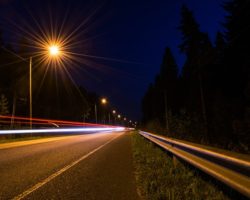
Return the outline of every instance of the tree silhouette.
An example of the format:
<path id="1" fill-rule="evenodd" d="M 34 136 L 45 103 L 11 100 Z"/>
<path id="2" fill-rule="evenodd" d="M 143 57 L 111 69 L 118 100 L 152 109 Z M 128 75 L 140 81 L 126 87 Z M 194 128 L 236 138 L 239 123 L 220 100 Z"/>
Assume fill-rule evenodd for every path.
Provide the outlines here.
<path id="1" fill-rule="evenodd" d="M 165 127 L 165 130 L 169 131 L 169 120 L 170 116 L 169 114 L 172 110 L 172 112 L 176 113 L 178 109 L 178 92 L 177 88 L 178 80 L 177 74 L 178 74 L 177 66 L 174 58 L 171 52 L 170 48 L 166 48 L 164 53 L 162 62 L 159 74 L 155 78 L 154 84 L 150 84 L 148 89 L 142 101 L 143 123 L 145 124 L 151 121 L 155 121 L 156 123 L 160 123 L 161 127 Z"/>
<path id="2" fill-rule="evenodd" d="M 159 115 L 161 120 L 163 120 L 163 124 L 165 124 L 166 129 L 169 130 L 169 117 L 168 113 L 171 112 L 177 113 L 178 109 L 178 89 L 177 85 L 178 79 L 177 74 L 178 76 L 178 71 L 176 63 L 171 51 L 170 48 L 166 48 L 160 70 L 160 72 L 158 76 L 155 81 L 155 85 L 156 89 L 159 94 L 158 102 L 157 106 L 162 106 L 159 110 Z M 159 104 L 161 101 L 162 105 L 160 104 Z"/>
<path id="3" fill-rule="evenodd" d="M 182 74 L 182 96 L 186 99 L 183 106 L 190 114 L 194 114 L 199 115 L 203 118 L 204 128 L 204 136 L 207 137 L 207 126 L 208 121 L 207 106 L 207 96 L 209 92 L 207 88 L 208 82 L 212 73 L 209 72 L 214 71 L 210 67 L 213 62 L 214 53 L 212 45 L 207 34 L 200 31 L 199 26 L 194 17 L 192 12 L 183 4 L 181 11 L 181 23 L 179 29 L 182 34 L 182 42 L 179 47 L 182 53 L 185 53 L 186 59 L 183 69 Z"/>
<path id="4" fill-rule="evenodd" d="M 156 117 L 154 114 L 154 102 L 153 98 L 154 94 L 154 88 L 153 84 L 150 84 L 142 100 L 142 112 L 143 116 L 142 120 L 143 124 L 149 123 L 148 122 Z"/>

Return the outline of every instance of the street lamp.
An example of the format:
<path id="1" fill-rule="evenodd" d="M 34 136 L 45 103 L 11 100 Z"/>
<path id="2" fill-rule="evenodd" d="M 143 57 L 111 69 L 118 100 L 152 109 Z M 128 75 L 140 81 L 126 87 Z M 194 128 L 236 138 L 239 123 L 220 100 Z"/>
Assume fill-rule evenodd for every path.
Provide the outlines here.
<path id="1" fill-rule="evenodd" d="M 37 56 L 41 56 L 42 55 L 46 57 L 53 57 L 53 59 L 62 53 L 60 42 L 55 43 L 55 41 L 52 45 L 51 42 L 42 42 L 38 45 L 40 46 L 39 48 L 40 50 Z M 32 62 L 33 57 L 31 55 L 29 58 L 29 106 L 30 124 L 30 129 L 32 129 L 32 70 L 33 60 Z M 25 61 L 28 59 L 23 57 L 8 49 L 7 49 L 3 46 L 1 46 L 2 49 L 21 59 L 21 60 Z M 47 59 L 43 59 L 41 60 L 45 60 Z"/>
<path id="2" fill-rule="evenodd" d="M 102 98 L 101 101 L 102 104 L 105 105 L 106 105 L 108 101 L 107 100 L 106 98 Z M 105 114 L 105 109 L 104 112 L 104 125 L 105 123 L 105 117 L 106 119 Z M 110 114 L 109 116 L 109 124 L 110 122 Z"/>
<path id="3" fill-rule="evenodd" d="M 33 112 L 32 103 L 32 55 L 29 59 L 29 98 L 30 102 L 29 106 L 30 114 L 30 129 L 32 129 L 32 110 Z M 53 57 L 57 57 L 60 53 L 60 47 L 57 45 L 52 45 L 48 46 L 46 55 L 48 56 L 49 55 Z"/>
<path id="4" fill-rule="evenodd" d="M 113 119 L 114 119 L 113 123 L 116 124 L 116 110 L 114 110 L 112 111 L 113 115 Z"/>
<path id="5" fill-rule="evenodd" d="M 105 105 L 108 103 L 108 102 L 106 98 L 102 98 L 101 101 L 102 104 Z M 110 112 L 108 112 L 108 113 L 109 125 L 110 123 Z M 105 122 L 105 109 L 104 111 L 104 124 Z"/>
<path id="6" fill-rule="evenodd" d="M 95 107 L 95 117 L 96 125 L 98 121 L 97 112 L 97 104 L 95 103 L 94 107 L 95 105 L 94 109 Z M 102 102 L 100 103 L 104 105 L 107 104 L 107 99 L 105 98 L 101 98 L 100 102 Z"/>

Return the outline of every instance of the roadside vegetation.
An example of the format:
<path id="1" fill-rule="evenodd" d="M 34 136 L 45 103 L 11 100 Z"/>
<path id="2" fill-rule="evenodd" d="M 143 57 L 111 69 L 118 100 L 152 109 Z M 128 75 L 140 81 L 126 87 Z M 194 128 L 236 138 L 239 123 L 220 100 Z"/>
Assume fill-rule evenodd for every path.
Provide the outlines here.
<path id="1" fill-rule="evenodd" d="M 186 140 L 193 142 L 221 148 L 240 153 L 250 153 L 249 145 L 250 141 L 249 133 L 250 127 L 250 70 L 249 66 L 250 60 L 249 53 L 250 35 L 250 28 L 249 24 L 250 18 L 249 12 L 250 8 L 250 1 L 234 0 L 226 0 L 221 4 L 225 13 L 225 17 L 222 25 L 216 35 L 215 40 L 210 38 L 211 34 L 201 29 L 195 14 L 187 5 L 183 5 L 180 10 L 180 22 L 178 28 L 181 37 L 178 46 L 179 50 L 185 57 L 183 64 L 179 66 L 179 60 L 175 58 L 170 47 L 166 47 L 158 73 L 155 77 L 154 81 L 149 84 L 148 88 L 142 100 L 142 121 L 141 125 L 143 129 L 170 137 Z M 243 31 L 239 31 L 239 27 L 245 27 Z"/>
<path id="2" fill-rule="evenodd" d="M 199 175 L 198 172 L 192 170 L 188 168 L 181 163 L 175 166 L 171 157 L 164 151 L 142 137 L 138 134 L 134 133 L 132 137 L 133 154 L 138 192 L 141 198 L 147 200 L 177 200 L 181 199 L 190 200 L 225 200 L 230 199 L 226 196 L 215 186 L 211 182 L 203 180 Z"/>

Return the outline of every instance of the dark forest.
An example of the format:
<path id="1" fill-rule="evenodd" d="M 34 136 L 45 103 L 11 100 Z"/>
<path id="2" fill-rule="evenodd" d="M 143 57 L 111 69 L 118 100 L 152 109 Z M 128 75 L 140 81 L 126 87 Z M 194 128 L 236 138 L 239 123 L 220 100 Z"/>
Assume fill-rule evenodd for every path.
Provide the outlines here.
<path id="1" fill-rule="evenodd" d="M 159 74 L 155 77 L 155 81 L 149 85 L 148 89 L 142 101 L 142 108 L 143 116 L 142 123 L 147 130 L 164 134 L 171 137 L 212 145 L 219 146 L 227 149 L 244 152 L 249 151 L 250 137 L 250 63 L 250 28 L 249 24 L 250 18 L 250 2 L 247 0 L 235 0 L 224 3 L 223 7 L 227 12 L 223 26 L 224 32 L 218 32 L 216 39 L 215 44 L 212 43 L 207 33 L 200 31 L 199 26 L 191 10 L 185 4 L 181 9 L 181 21 L 178 28 L 182 35 L 182 41 L 178 49 L 187 57 L 181 72 L 178 72 L 178 67 L 172 54 L 171 49 L 167 47 L 164 54 Z"/>

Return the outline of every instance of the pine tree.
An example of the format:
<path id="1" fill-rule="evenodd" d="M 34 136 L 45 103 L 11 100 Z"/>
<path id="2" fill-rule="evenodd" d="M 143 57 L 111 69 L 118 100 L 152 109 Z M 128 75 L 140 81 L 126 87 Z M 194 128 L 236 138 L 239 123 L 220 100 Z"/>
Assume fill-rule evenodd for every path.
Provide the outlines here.
<path id="1" fill-rule="evenodd" d="M 0 101 L 0 115 L 5 115 L 9 114 L 8 105 L 8 101 L 4 94 L 1 94 Z"/>
<path id="2" fill-rule="evenodd" d="M 178 79 L 178 70 L 176 62 L 173 56 L 170 48 L 166 48 L 163 58 L 161 66 L 159 75 L 156 79 L 155 84 L 158 89 L 159 97 L 159 101 L 158 105 L 160 106 L 159 111 L 159 116 L 163 121 L 164 127 L 165 127 L 169 130 L 169 119 L 168 113 L 171 111 L 175 113 L 179 110 L 178 105 L 179 98 L 178 93 L 178 89 L 177 85 Z"/>
<path id="3" fill-rule="evenodd" d="M 184 5 L 181 10 L 181 23 L 179 29 L 182 34 L 182 42 L 179 47 L 182 53 L 186 54 L 186 61 L 183 67 L 181 80 L 182 84 L 182 98 L 186 100 L 183 103 L 184 108 L 189 112 L 187 113 L 194 115 L 199 118 L 203 119 L 204 129 L 204 136 L 207 137 L 206 131 L 208 130 L 207 125 L 208 127 L 207 101 L 208 101 L 207 97 L 211 89 L 208 88 L 214 70 L 210 67 L 214 59 L 214 50 L 207 33 L 204 33 L 199 30 L 199 26 L 194 17 L 192 12 Z"/>
<path id="4" fill-rule="evenodd" d="M 166 48 L 163 57 L 162 63 L 160 68 L 160 72 L 155 78 L 154 84 L 150 84 L 148 89 L 142 101 L 143 123 L 146 124 L 152 122 L 156 123 L 168 130 L 169 129 L 168 122 L 168 112 L 172 111 L 176 112 L 178 109 L 178 95 L 177 91 L 178 73 L 178 69 L 174 58 L 171 52 L 170 48 Z"/>
<path id="5" fill-rule="evenodd" d="M 142 100 L 142 116 L 143 114 L 142 120 L 143 124 L 147 124 L 150 121 L 155 117 L 154 114 L 154 85 L 152 84 L 150 84 Z"/>
<path id="6" fill-rule="evenodd" d="M 174 86 L 170 84 L 176 84 L 178 77 L 178 70 L 176 62 L 173 56 L 170 48 L 166 48 L 163 58 L 160 70 L 159 78 L 160 78 L 163 89 L 170 90 L 172 86 L 173 88 Z"/>
<path id="7" fill-rule="evenodd" d="M 216 37 L 215 43 L 217 55 L 221 58 L 222 58 L 226 47 L 226 43 L 224 35 L 220 32 L 217 32 Z"/>
<path id="8" fill-rule="evenodd" d="M 187 97 L 186 102 L 186 109 L 196 112 L 200 110 L 198 107 L 200 108 L 199 87 L 199 78 L 201 71 L 201 65 L 205 62 L 201 58 L 203 57 L 204 51 L 204 45 L 210 42 L 204 40 L 207 39 L 206 35 L 199 30 L 199 26 L 194 17 L 192 12 L 184 5 L 181 11 L 181 23 L 179 29 L 182 34 L 182 42 L 179 47 L 182 53 L 186 54 L 186 61 L 184 65 L 182 70 L 183 88 L 184 96 Z"/>
<path id="9" fill-rule="evenodd" d="M 188 55 L 193 55 L 191 54 L 195 52 L 193 51 L 197 51 L 197 47 L 201 45 L 199 44 L 202 34 L 199 29 L 199 26 L 194 17 L 192 11 L 190 11 L 186 5 L 183 5 L 181 9 L 181 20 L 180 25 L 178 28 L 182 33 L 182 38 L 183 42 L 182 43 L 179 47 L 182 53 L 184 53 Z"/>

